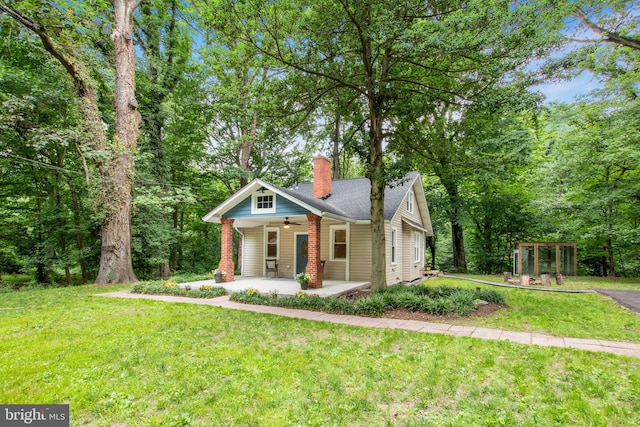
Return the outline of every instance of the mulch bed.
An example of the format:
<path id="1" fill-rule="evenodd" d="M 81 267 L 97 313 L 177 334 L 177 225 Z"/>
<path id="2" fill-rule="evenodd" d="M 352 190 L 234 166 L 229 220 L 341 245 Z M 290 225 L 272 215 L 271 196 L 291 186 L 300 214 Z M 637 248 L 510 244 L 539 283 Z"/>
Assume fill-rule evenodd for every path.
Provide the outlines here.
<path id="1" fill-rule="evenodd" d="M 448 322 L 473 317 L 485 317 L 497 311 L 509 307 L 504 305 L 490 303 L 485 305 L 481 305 L 467 316 L 453 315 L 436 315 L 418 312 L 415 312 L 403 309 L 396 309 L 387 311 L 382 317 L 397 319 L 427 321 L 443 321 Z M 361 289 L 341 295 L 340 297 L 351 301 L 370 296 L 371 292 L 370 288 L 368 289 Z"/>

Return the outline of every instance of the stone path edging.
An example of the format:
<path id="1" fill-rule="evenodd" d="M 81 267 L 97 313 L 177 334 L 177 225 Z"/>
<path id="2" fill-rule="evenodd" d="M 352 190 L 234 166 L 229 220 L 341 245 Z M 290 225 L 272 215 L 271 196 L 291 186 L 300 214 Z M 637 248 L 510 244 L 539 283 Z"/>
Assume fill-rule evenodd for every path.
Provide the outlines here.
<path id="1" fill-rule="evenodd" d="M 230 301 L 228 296 L 206 299 L 161 295 L 134 294 L 127 291 L 97 294 L 95 296 L 113 297 L 133 299 L 147 299 L 168 302 L 178 302 L 214 306 L 223 308 L 247 311 L 315 321 L 323 321 L 338 324 L 378 328 L 400 329 L 418 332 L 433 333 L 470 337 L 489 340 L 510 341 L 523 344 L 566 348 L 613 353 L 619 355 L 640 358 L 640 343 L 624 342 L 594 339 L 567 338 L 537 333 L 510 331 L 470 326 L 454 325 L 422 321 L 384 318 L 375 318 L 350 315 L 343 315 L 297 309 L 245 304 Z"/>

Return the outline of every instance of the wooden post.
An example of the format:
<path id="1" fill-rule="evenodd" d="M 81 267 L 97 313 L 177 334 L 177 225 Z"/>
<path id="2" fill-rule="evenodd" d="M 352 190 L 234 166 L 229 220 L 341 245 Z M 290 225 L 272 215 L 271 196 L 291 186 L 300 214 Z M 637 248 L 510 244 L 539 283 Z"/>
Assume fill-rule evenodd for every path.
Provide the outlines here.
<path id="1" fill-rule="evenodd" d="M 530 284 L 530 276 L 528 275 L 523 275 L 525 274 L 521 275 L 520 276 L 520 285 L 525 286 L 529 286 Z"/>
<path id="2" fill-rule="evenodd" d="M 550 287 L 551 285 L 550 278 L 550 274 L 542 274 L 541 277 L 541 282 L 542 286 L 546 286 Z"/>
<path id="3" fill-rule="evenodd" d="M 563 285 L 563 275 L 561 274 L 557 274 L 556 277 L 556 284 L 559 285 Z"/>
<path id="4" fill-rule="evenodd" d="M 511 278 L 512 280 L 512 276 L 511 272 L 504 272 L 503 275 L 503 279 L 505 283 L 508 283 Z"/>

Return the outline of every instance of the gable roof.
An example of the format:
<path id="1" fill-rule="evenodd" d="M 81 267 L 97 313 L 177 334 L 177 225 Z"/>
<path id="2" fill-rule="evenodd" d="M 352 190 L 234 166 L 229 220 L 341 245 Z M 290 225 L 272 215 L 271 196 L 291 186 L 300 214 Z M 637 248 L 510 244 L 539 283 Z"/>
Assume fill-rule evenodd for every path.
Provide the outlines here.
<path id="1" fill-rule="evenodd" d="M 205 216 L 203 220 L 209 222 L 220 222 L 220 217 L 243 201 L 253 193 L 263 187 L 297 204 L 310 212 L 320 216 L 326 216 L 349 222 L 363 222 L 370 221 L 370 180 L 366 178 L 354 178 L 356 179 L 333 180 L 331 195 L 325 199 L 313 198 L 313 182 L 300 183 L 288 188 L 281 187 L 258 179 L 254 180 Z M 410 190 L 417 189 L 416 197 L 424 226 L 427 230 L 431 229 L 430 219 L 419 172 L 409 172 L 404 179 L 390 184 L 385 189 L 384 219 L 388 221 L 393 218 Z"/>
<path id="2" fill-rule="evenodd" d="M 357 221 L 370 221 L 370 180 L 366 178 L 356 178 L 354 179 L 336 180 L 332 181 L 332 195 L 323 200 L 313 197 L 313 182 L 298 184 L 290 188 L 280 188 L 283 192 L 325 212 L 330 212 Z M 385 220 L 389 220 L 394 216 L 408 192 L 419 177 L 419 172 L 411 172 L 402 180 L 385 187 L 385 197 L 384 216 Z"/>

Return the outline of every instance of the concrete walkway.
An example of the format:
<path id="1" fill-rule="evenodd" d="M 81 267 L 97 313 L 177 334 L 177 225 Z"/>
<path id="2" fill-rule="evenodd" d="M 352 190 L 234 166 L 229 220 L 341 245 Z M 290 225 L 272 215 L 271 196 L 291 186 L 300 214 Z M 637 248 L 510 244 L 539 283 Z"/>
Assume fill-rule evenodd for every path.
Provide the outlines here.
<path id="1" fill-rule="evenodd" d="M 155 295 L 133 294 L 128 291 L 123 291 L 95 295 L 99 296 L 138 299 L 146 299 L 170 302 L 176 302 L 215 306 L 223 308 L 241 310 L 307 320 L 322 321 L 339 324 L 377 328 L 402 329 L 419 332 L 464 336 L 490 340 L 511 341 L 523 344 L 578 349 L 582 350 L 606 352 L 624 356 L 640 357 L 640 343 L 621 342 L 595 339 L 583 339 L 559 337 L 536 333 L 508 331 L 503 330 L 469 326 L 465 326 L 410 320 L 364 317 L 349 315 L 342 315 L 297 309 L 290 309 L 278 307 L 244 304 L 230 301 L 228 296 L 208 299 L 203 299 L 163 295 Z"/>

